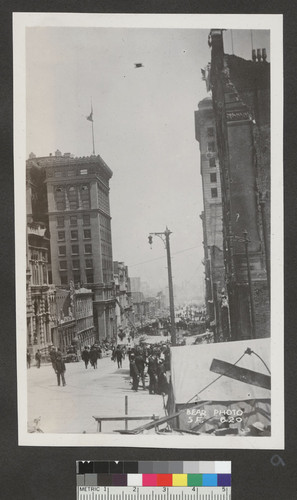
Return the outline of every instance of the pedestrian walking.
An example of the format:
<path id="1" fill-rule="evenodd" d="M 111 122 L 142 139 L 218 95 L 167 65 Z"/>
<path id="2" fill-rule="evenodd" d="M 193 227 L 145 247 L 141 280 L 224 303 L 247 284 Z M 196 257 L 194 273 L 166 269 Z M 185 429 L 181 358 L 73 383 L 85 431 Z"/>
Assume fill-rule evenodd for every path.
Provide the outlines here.
<path id="1" fill-rule="evenodd" d="M 64 374 L 66 370 L 65 362 L 64 361 L 60 349 L 58 349 L 56 356 L 55 363 L 57 379 L 57 383 L 59 387 L 61 385 L 60 383 L 62 379 L 62 384 L 64 386 L 66 385 L 65 376 Z"/>
<path id="2" fill-rule="evenodd" d="M 37 368 L 40 368 L 41 362 L 41 354 L 39 349 L 38 349 L 35 355 L 36 364 Z"/>
<path id="3" fill-rule="evenodd" d="M 83 351 L 81 356 L 85 364 L 85 368 L 87 369 L 89 363 L 90 357 L 89 351 L 88 350 L 86 346 L 85 347 Z"/>
<path id="4" fill-rule="evenodd" d="M 97 362 L 98 356 L 97 349 L 93 346 L 90 351 L 90 355 L 89 353 L 90 358 L 90 362 L 94 369 L 98 368 L 97 367 Z"/>
<path id="5" fill-rule="evenodd" d="M 157 377 L 158 375 L 158 393 L 163 395 L 168 394 L 169 390 L 169 385 L 166 376 L 165 372 L 166 372 L 165 368 L 165 364 L 163 359 L 160 359 L 158 362 Z"/>
<path id="6" fill-rule="evenodd" d="M 56 349 L 53 345 L 50 350 L 49 354 L 53 369 L 54 369 L 55 372 L 56 370 L 56 364 L 55 364 L 57 352 L 56 353 Z"/>
<path id="7" fill-rule="evenodd" d="M 146 363 L 145 364 L 145 360 L 144 353 L 140 351 L 137 351 L 135 356 L 135 360 L 136 366 L 138 370 L 139 374 L 139 378 L 141 378 L 142 382 L 143 390 L 145 390 L 146 389 L 145 384 L 145 376 L 144 372 Z"/>
<path id="8" fill-rule="evenodd" d="M 117 362 L 118 368 L 122 368 L 122 364 L 123 354 L 121 349 L 119 345 L 118 345 L 115 351 L 115 355 Z"/>
<path id="9" fill-rule="evenodd" d="M 130 357 L 130 373 L 132 377 L 132 388 L 134 391 L 138 391 L 139 378 L 139 374 L 135 361 L 135 355 L 132 353 Z"/>
<path id="10" fill-rule="evenodd" d="M 27 358 L 27 368 L 30 368 L 31 364 L 31 355 L 28 349 L 27 350 L 27 356 L 26 354 Z"/>
<path id="11" fill-rule="evenodd" d="M 148 364 L 149 384 L 149 393 L 152 394 L 157 394 L 158 392 L 158 363 L 157 356 L 153 353 L 149 356 L 148 360 Z"/>

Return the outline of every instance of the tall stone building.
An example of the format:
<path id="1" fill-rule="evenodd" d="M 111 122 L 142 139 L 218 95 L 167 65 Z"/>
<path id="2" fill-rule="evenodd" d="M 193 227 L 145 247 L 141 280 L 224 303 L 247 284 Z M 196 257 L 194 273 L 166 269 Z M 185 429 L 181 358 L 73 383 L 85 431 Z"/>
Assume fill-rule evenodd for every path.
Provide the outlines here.
<path id="1" fill-rule="evenodd" d="M 74 158 L 68 153 L 62 154 L 57 150 L 53 156 L 35 158 L 32 154 L 27 162 L 27 172 L 38 169 L 44 172 L 46 189 L 47 207 L 46 215 L 48 222 L 50 237 L 51 271 L 53 283 L 58 286 L 69 286 L 72 280 L 78 289 L 82 284 L 93 290 L 93 306 L 95 331 L 98 339 L 111 338 L 114 334 L 114 310 L 115 306 L 114 291 L 110 208 L 109 203 L 109 181 L 113 173 L 100 156 Z"/>
<path id="2" fill-rule="evenodd" d="M 212 93 L 213 108 L 215 120 L 222 194 L 224 253 L 232 339 L 240 339 L 266 337 L 270 335 L 270 240 L 269 236 L 270 218 L 270 66 L 266 59 L 266 51 L 262 49 L 252 53 L 252 60 L 248 61 L 233 55 L 224 54 L 222 30 L 215 29 L 210 32 L 211 58 L 211 65 L 209 77 L 209 83 Z"/>
<path id="3" fill-rule="evenodd" d="M 52 342 L 56 325 L 55 289 L 49 282 L 49 267 L 50 263 L 49 242 L 49 236 L 47 227 L 42 216 L 40 222 L 36 216 L 33 216 L 33 207 L 40 202 L 37 193 L 39 181 L 39 176 L 35 177 L 34 171 L 32 177 L 27 177 L 26 188 L 27 220 L 26 259 L 26 301 L 27 333 L 27 346 L 32 355 L 39 349 L 44 352 Z"/>
<path id="4" fill-rule="evenodd" d="M 204 263 L 205 269 L 205 298 L 210 327 L 214 332 L 215 340 L 228 340 L 229 336 L 229 313 L 227 303 L 224 299 L 225 295 L 225 274 L 223 250 L 222 196 L 221 191 L 220 173 L 217 155 L 217 148 L 215 124 L 212 102 L 210 97 L 199 102 L 198 107 L 198 111 L 195 111 L 195 123 L 196 139 L 199 143 L 200 147 L 200 171 L 202 179 L 203 199 L 204 210 L 200 216 L 202 220 L 203 230 Z"/>

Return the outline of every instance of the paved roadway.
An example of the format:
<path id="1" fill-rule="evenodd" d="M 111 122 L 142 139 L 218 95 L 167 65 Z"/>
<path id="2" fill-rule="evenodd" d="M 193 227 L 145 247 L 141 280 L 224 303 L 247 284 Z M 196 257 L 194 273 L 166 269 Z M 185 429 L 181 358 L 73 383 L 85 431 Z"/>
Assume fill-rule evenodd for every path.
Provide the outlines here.
<path id="1" fill-rule="evenodd" d="M 128 395 L 128 414 L 132 416 L 137 415 L 154 415 L 164 416 L 163 399 L 161 395 L 150 395 L 148 390 L 143 390 L 141 383 L 138 392 L 132 391 L 130 383 L 129 368 L 129 362 L 127 358 L 123 361 L 123 367 L 119 370 L 116 363 L 112 361 L 109 357 L 98 360 L 98 368 L 94 369 L 89 365 L 87 370 L 83 361 L 76 363 L 67 363 L 65 376 L 66 380 L 66 386 L 57 386 L 56 375 L 51 365 L 42 365 L 39 370 L 34 366 L 27 370 L 28 394 L 28 423 L 32 423 L 34 418 L 41 417 L 40 428 L 47 433 L 97 433 L 97 425 L 92 415 L 108 416 L 119 416 L 125 414 L 125 395 Z M 102 422 L 102 430 L 105 433 L 111 432 L 115 429 L 124 429 L 124 422 Z M 128 428 L 132 429 L 145 423 L 145 421 L 133 421 L 128 423 Z"/>

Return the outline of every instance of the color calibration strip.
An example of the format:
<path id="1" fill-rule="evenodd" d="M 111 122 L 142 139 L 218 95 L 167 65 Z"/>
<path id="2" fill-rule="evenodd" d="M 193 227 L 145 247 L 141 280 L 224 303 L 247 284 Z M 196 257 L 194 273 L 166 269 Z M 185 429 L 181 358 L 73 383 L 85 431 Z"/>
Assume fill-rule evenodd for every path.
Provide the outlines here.
<path id="1" fill-rule="evenodd" d="M 209 461 L 195 462 L 86 462 L 77 462 L 77 486 L 144 487 L 194 487 L 203 486 L 222 487 L 231 486 L 231 462 L 219 461 L 213 462 Z"/>

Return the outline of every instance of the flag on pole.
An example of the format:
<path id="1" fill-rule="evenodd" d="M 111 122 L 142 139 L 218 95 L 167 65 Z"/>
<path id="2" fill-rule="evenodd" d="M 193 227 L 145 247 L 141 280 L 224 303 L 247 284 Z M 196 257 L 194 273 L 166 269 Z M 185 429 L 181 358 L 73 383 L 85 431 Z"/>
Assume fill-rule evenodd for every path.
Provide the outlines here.
<path id="1" fill-rule="evenodd" d="M 93 122 L 93 110 L 92 108 L 90 115 L 86 117 L 87 120 Z"/>

